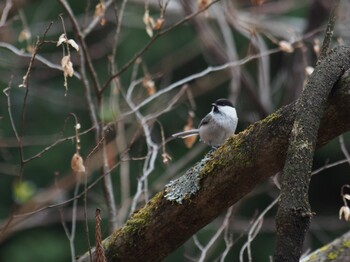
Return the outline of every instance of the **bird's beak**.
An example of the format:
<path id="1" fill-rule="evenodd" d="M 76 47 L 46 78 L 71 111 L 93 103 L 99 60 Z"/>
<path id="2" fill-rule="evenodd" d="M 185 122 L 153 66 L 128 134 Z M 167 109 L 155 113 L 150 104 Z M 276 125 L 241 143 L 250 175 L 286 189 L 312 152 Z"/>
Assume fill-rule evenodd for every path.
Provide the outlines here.
<path id="1" fill-rule="evenodd" d="M 212 106 L 216 106 L 216 104 L 214 103 L 212 103 Z"/>

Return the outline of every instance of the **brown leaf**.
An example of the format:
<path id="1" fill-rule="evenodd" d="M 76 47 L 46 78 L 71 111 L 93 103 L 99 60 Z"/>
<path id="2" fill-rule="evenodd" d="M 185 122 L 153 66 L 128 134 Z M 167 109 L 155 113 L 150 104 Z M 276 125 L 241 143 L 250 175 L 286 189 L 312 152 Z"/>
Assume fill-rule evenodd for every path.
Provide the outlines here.
<path id="1" fill-rule="evenodd" d="M 72 158 L 71 161 L 71 167 L 73 171 L 77 174 L 81 173 L 85 173 L 86 170 L 83 162 L 83 158 L 78 154 L 80 153 L 75 153 Z"/>

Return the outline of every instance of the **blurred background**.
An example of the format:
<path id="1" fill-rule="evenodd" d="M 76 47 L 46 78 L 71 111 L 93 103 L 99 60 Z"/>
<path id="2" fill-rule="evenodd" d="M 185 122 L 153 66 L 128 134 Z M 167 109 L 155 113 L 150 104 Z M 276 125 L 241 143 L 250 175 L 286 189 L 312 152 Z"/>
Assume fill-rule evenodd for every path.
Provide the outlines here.
<path id="1" fill-rule="evenodd" d="M 308 75 L 315 64 L 322 41 L 332 1 L 322 0 L 306 1 L 222 0 L 212 4 L 209 9 L 199 12 L 213 1 L 152 1 L 131 0 L 117 1 L 81 1 L 1 0 L 0 5 L 0 85 L 2 91 L 0 97 L 0 261 L 70 261 L 73 253 L 77 256 L 85 253 L 90 245 L 94 246 L 95 208 L 101 209 L 101 224 L 102 238 L 109 236 L 112 228 L 122 226 L 132 212 L 143 206 L 148 199 L 204 156 L 211 149 L 198 141 L 171 139 L 171 134 L 199 124 L 202 117 L 209 112 L 211 103 L 222 97 L 228 98 L 235 104 L 239 119 L 238 132 L 280 108 L 296 100 Z M 280 192 L 271 179 L 262 184 L 179 248 L 164 261 L 248 261 L 247 249 L 243 249 L 249 235 L 257 235 L 251 243 L 252 261 L 268 261 L 274 252 L 276 204 L 268 209 Z M 350 168 L 346 158 L 350 137 L 347 133 L 317 151 L 314 162 L 315 173 L 310 184 L 310 198 L 312 209 L 315 213 L 305 244 L 305 251 L 320 247 L 348 230 L 349 224 L 338 219 L 338 212 L 343 203 L 340 194 L 341 186 L 350 182 Z M 350 27 L 349 19 L 350 3 L 342 0 L 333 45 L 349 45 Z M 83 183 L 76 185 L 76 177 L 71 169 L 71 158 L 78 151 L 84 159 L 87 176 Z M 106 173 L 110 175 L 117 215 L 113 224 L 109 222 L 109 207 L 106 203 L 106 182 L 100 176 Z M 68 55 L 76 73 L 71 78 L 66 70 L 67 86 L 61 64 L 62 57 Z M 79 28 L 73 26 L 65 6 L 69 5 Z M 66 39 L 57 47 L 57 41 L 66 31 Z M 83 193 L 84 187 L 89 187 L 88 194 Z M 79 51 L 75 50 L 74 42 L 80 46 Z M 36 56 L 31 65 L 31 59 L 33 52 Z M 257 232 L 252 226 L 262 227 Z M 78 144 L 76 131 L 80 132 Z M 41 44 L 36 52 L 36 43 Z"/>

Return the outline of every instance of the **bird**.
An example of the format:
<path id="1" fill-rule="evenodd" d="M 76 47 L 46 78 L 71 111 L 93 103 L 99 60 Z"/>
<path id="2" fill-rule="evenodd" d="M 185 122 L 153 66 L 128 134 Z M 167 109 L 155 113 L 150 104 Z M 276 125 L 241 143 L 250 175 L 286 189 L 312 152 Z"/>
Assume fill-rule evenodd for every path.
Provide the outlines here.
<path id="1" fill-rule="evenodd" d="M 199 135 L 201 141 L 215 148 L 219 146 L 224 143 L 227 139 L 235 133 L 237 127 L 238 121 L 237 113 L 235 108 L 229 100 L 224 98 L 221 98 L 212 103 L 212 109 L 200 122 L 198 128 L 182 132 L 176 133 L 171 136 L 175 137 L 184 138 L 195 135 Z"/>

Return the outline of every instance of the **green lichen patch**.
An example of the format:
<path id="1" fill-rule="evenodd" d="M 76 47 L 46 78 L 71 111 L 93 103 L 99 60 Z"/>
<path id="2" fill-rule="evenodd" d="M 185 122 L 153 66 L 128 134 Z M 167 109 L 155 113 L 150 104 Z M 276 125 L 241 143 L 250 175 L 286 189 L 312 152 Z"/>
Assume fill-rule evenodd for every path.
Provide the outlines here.
<path id="1" fill-rule="evenodd" d="M 175 180 L 170 181 L 165 187 L 165 191 L 166 193 L 164 196 L 167 200 L 176 202 L 181 205 L 183 201 L 198 192 L 200 188 L 199 182 L 200 180 L 198 171 L 196 172 L 193 168 L 186 172 L 186 174 Z"/>
<path id="2" fill-rule="evenodd" d="M 327 258 L 330 260 L 335 260 L 338 256 L 339 255 L 335 252 L 330 252 L 327 254 Z"/>
<path id="3" fill-rule="evenodd" d="M 344 240 L 343 242 L 343 246 L 347 248 L 350 248 L 350 241 L 348 240 Z"/>

